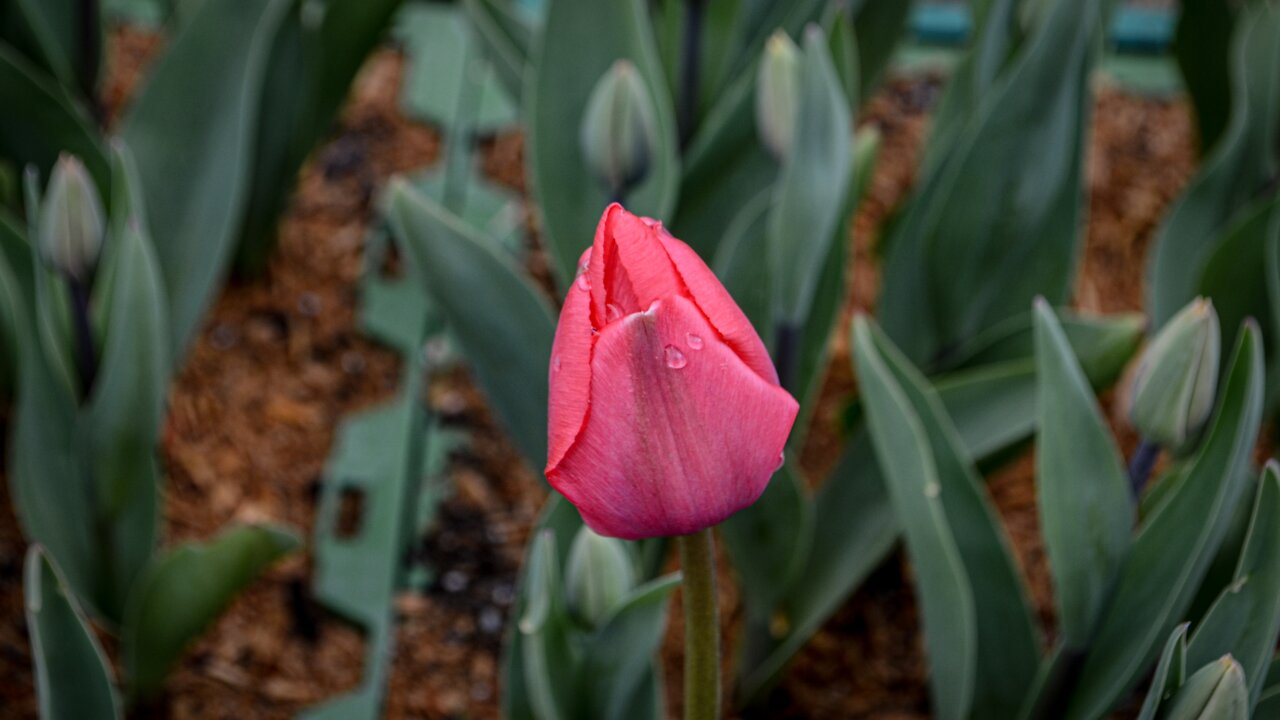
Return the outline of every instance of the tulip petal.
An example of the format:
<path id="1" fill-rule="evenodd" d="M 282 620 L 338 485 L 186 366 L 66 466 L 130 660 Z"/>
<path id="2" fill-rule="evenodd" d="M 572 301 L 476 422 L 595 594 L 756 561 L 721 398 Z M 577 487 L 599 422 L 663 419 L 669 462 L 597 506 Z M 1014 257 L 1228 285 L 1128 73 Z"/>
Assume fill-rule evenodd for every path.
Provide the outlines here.
<path id="1" fill-rule="evenodd" d="M 590 409 L 571 448 L 548 471 L 548 481 L 578 508 L 587 524 L 599 534 L 629 539 L 688 534 L 718 523 L 757 500 L 777 467 L 799 405 L 786 391 L 760 377 L 718 335 L 698 308 L 682 295 L 663 299 L 646 312 L 632 314 L 606 327 L 596 339 L 591 357 Z"/>
<path id="2" fill-rule="evenodd" d="M 687 292 L 726 342 L 751 369 L 763 379 L 773 384 L 778 384 L 777 372 L 765 346 L 752 324 L 714 273 L 691 247 L 672 235 L 659 225 L 659 236 Z"/>
<path id="3" fill-rule="evenodd" d="M 658 232 L 648 223 L 614 203 L 606 209 L 597 228 L 588 273 L 591 289 L 593 322 L 598 329 L 620 316 L 645 310 L 655 300 L 682 292 L 682 287 L 671 261 L 658 238 Z M 613 305 L 617 310 L 608 312 L 608 305 Z"/>
<path id="4" fill-rule="evenodd" d="M 575 281 L 570 288 L 560 315 L 553 344 L 549 370 L 548 447 L 548 469 L 554 467 L 572 444 L 580 429 L 588 408 L 591 373 L 590 366 L 593 330 L 590 318 L 590 292 Z M 588 253 L 582 257 L 588 260 Z"/>

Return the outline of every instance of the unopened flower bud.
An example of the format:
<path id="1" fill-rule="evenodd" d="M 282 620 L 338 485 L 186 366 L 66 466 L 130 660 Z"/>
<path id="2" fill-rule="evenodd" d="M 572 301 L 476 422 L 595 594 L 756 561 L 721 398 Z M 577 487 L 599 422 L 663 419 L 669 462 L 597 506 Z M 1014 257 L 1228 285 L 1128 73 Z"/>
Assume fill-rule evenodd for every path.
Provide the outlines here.
<path id="1" fill-rule="evenodd" d="M 1146 350 L 1133 381 L 1130 419 L 1135 428 L 1148 438 L 1176 450 L 1193 437 L 1209 417 L 1214 403 L 1219 366 L 1221 340 L 1218 318 L 1211 301 L 1199 297 L 1169 321 Z"/>
<path id="2" fill-rule="evenodd" d="M 1162 716 L 1172 718 L 1223 718 L 1247 716 L 1249 699 L 1243 668 L 1231 655 L 1225 655 L 1198 670 L 1188 678 L 1171 701 L 1167 713 L 1161 712 Z"/>
<path id="3" fill-rule="evenodd" d="M 655 150 L 657 129 L 653 104 L 642 77 L 630 61 L 620 59 L 602 76 L 593 89 L 587 103 L 580 133 L 581 150 L 588 168 L 616 200 L 647 176 Z"/>
<path id="4" fill-rule="evenodd" d="M 799 49 L 787 34 L 779 30 L 768 39 L 758 72 L 756 92 L 756 111 L 757 125 L 762 141 L 772 154 L 779 159 L 786 156 L 792 143 L 798 106 L 802 71 Z"/>
<path id="5" fill-rule="evenodd" d="M 80 160 L 73 156 L 63 154 L 54 166 L 47 192 L 40 211 L 39 244 L 45 260 L 56 270 L 78 281 L 87 281 L 98 258 L 105 230 L 104 212 L 96 187 Z"/>
<path id="6" fill-rule="evenodd" d="M 623 600 L 636 584 L 634 568 L 622 541 L 599 535 L 584 526 L 577 534 L 569 553 L 566 574 L 567 605 L 571 614 L 586 626 L 594 628 L 606 620 Z"/>

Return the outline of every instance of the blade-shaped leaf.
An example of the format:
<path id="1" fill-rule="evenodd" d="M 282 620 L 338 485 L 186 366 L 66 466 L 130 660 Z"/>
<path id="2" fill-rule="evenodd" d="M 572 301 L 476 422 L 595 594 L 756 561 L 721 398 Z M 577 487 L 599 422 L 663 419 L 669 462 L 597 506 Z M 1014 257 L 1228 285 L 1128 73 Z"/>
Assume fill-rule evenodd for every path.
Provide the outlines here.
<path id="1" fill-rule="evenodd" d="M 1230 121 L 1221 139 L 1158 229 L 1148 268 L 1147 301 L 1155 327 L 1159 327 L 1194 298 L 1201 270 L 1221 230 L 1274 179 L 1280 159 L 1277 147 L 1280 124 L 1280 84 L 1274 81 L 1280 74 L 1280 44 L 1274 41 L 1280 34 L 1280 8 L 1269 2 L 1251 3 L 1240 15 L 1233 34 L 1231 54 L 1232 104 Z"/>
<path id="2" fill-rule="evenodd" d="M 32 545 L 26 554 L 24 587 L 27 627 L 30 634 L 41 720 L 108 720 L 122 716 L 109 662 L 93 633 L 76 599 L 50 556 L 38 545 Z"/>
<path id="3" fill-rule="evenodd" d="M 0 157 L 12 160 L 19 166 L 34 164 L 46 177 L 60 153 L 67 152 L 79 157 L 102 189 L 108 186 L 110 174 L 105 152 L 98 134 L 84 109 L 51 77 L 42 72 L 8 45 L 0 41 L 0 105 L 6 109 L 0 116 Z"/>
<path id="4" fill-rule="evenodd" d="M 605 71 L 618 59 L 629 59 L 641 73 L 654 104 L 657 136 L 646 178 L 624 199 L 630 211 L 662 220 L 671 218 L 680 182 L 674 114 L 655 48 L 646 3 L 636 0 L 602 3 L 591 0 L 548 0 L 544 29 L 535 52 L 535 67 L 527 96 L 527 149 L 530 175 L 541 214 L 543 236 L 556 275 L 563 285 L 572 279 L 579 256 L 591 242 L 598 219 L 611 198 L 587 170 L 581 151 L 578 132 L 589 94 Z"/>
<path id="5" fill-rule="evenodd" d="M 1124 465 L 1084 375 L 1053 312 L 1042 299 L 1035 305 L 1036 325 L 1038 402 L 1037 471 L 1038 507 L 1045 547 L 1054 581 L 1055 598 L 1062 641 L 1070 648 L 1085 648 L 1105 605 L 1118 571 L 1128 551 L 1135 516 L 1132 497 Z"/>
<path id="6" fill-rule="evenodd" d="M 1188 624 L 1184 623 L 1175 628 L 1168 639 L 1152 677 L 1150 688 L 1139 713 L 1138 720 L 1155 720 L 1157 711 L 1162 703 L 1173 695 L 1185 681 L 1187 661 L 1186 654 L 1186 639 Z"/>
<path id="7" fill-rule="evenodd" d="M 169 298 L 173 345 L 171 355 L 181 357 L 231 259 L 249 197 L 255 139 L 262 88 L 272 45 L 291 0 L 202 0 L 193 7 L 122 123 L 122 134 L 136 157 L 139 178 L 147 201 L 148 219 Z"/>
<path id="8" fill-rule="evenodd" d="M 1249 459 L 1261 420 L 1263 387 L 1261 345 L 1256 327 L 1246 324 L 1240 335 L 1207 437 L 1179 487 L 1142 524 L 1083 667 L 1067 716 L 1073 718 L 1096 717 L 1106 712 L 1126 690 L 1134 685 L 1149 667 L 1160 643 L 1188 607 L 1227 529 L 1246 477 L 1242 470 Z"/>
<path id="9" fill-rule="evenodd" d="M 670 595 L 682 578 L 677 574 L 656 579 L 634 590 L 602 628 L 592 635 L 583 652 L 583 667 L 588 668 L 593 680 L 587 688 L 589 715 L 603 720 L 654 719 L 662 717 L 664 713 L 651 711 L 646 715 L 637 700 L 637 693 L 647 689 L 646 677 L 657 675 L 654 657 L 662 642 Z"/>
<path id="10" fill-rule="evenodd" d="M 541 530 L 531 546 L 524 588 L 527 593 L 526 604 L 517 624 L 522 638 L 522 657 L 523 682 L 533 714 L 537 718 L 571 718 L 577 716 L 577 709 L 581 699 L 576 692 L 577 656 L 569 641 L 569 617 L 564 604 L 560 568 L 562 560 L 557 551 L 556 537 L 551 530 Z"/>
<path id="11" fill-rule="evenodd" d="M 1252 517 L 1233 583 L 1225 589 L 1195 630 L 1188 647 L 1188 663 L 1197 667 L 1229 652 L 1240 663 L 1246 675 L 1252 705 L 1260 694 L 1280 629 L 1280 467 L 1272 460 L 1264 470 L 1254 505 Z"/>
<path id="12" fill-rule="evenodd" d="M 291 531 L 272 525 L 250 525 L 227 529 L 207 543 L 184 543 L 157 558 L 135 588 L 122 636 L 124 658 L 131 693 L 140 697 L 153 696 L 160 688 L 167 673 L 188 643 L 207 628 L 262 571 L 299 546 L 299 540 Z"/>
<path id="13" fill-rule="evenodd" d="M 812 501 L 800 478 L 798 470 L 789 463 L 784 463 L 756 502 L 728 519 L 721 526 L 721 533 L 739 578 L 747 614 L 767 622 L 772 611 L 801 571 L 812 539 Z"/>
<path id="14" fill-rule="evenodd" d="M 460 344 L 489 399 L 530 466 L 540 469 L 546 460 L 546 414 L 548 391 L 548 367 L 555 325 L 554 317 L 543 296 L 530 285 L 519 269 L 468 226 L 433 200 L 399 181 L 389 190 L 388 217 L 394 233 L 405 247 L 415 269 Z M 478 292 L 486 296 L 485 302 L 474 302 Z"/>
<path id="15" fill-rule="evenodd" d="M 885 336 L 861 318 L 854 325 L 855 356 L 867 407 L 868 421 L 899 521 L 903 525 L 908 548 L 914 563 L 928 630 L 929 598 L 919 551 L 913 548 L 911 512 L 921 512 L 921 503 L 939 502 L 944 516 L 933 531 L 955 546 L 963 566 L 962 572 L 971 589 L 975 647 L 972 712 L 975 717 L 1013 717 L 1021 706 L 1027 687 L 1033 683 L 1038 665 L 1038 642 L 1023 588 L 1002 527 L 958 435 L 934 391 Z M 916 436 L 913 425 L 923 432 L 912 455 L 911 445 L 903 440 Z M 908 405 L 887 405 L 896 392 Z M 899 413 L 895 421 L 884 415 L 886 411 Z M 931 662 L 938 662 L 930 645 Z M 911 469 L 918 462 L 923 473 Z"/>

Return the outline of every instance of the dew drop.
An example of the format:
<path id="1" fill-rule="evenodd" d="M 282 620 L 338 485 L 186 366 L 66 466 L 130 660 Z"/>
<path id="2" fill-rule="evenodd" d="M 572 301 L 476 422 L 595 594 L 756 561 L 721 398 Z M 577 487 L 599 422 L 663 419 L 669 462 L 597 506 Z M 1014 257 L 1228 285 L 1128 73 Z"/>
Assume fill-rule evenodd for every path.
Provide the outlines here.
<path id="1" fill-rule="evenodd" d="M 690 332 L 685 338 L 690 349 L 695 350 L 699 350 L 703 348 L 704 342 L 701 337 Z"/>
<path id="2" fill-rule="evenodd" d="M 773 471 L 776 472 L 782 468 L 785 463 L 785 452 L 780 452 L 778 458 L 777 463 Z"/>
<path id="3" fill-rule="evenodd" d="M 623 310 L 617 305 L 613 303 L 606 303 L 606 321 L 611 323 L 621 319 L 624 315 Z"/>
<path id="4" fill-rule="evenodd" d="M 552 367 L 553 371 L 559 371 L 561 366 L 561 359 L 558 355 L 553 358 L 552 363 Z"/>
<path id="5" fill-rule="evenodd" d="M 680 369 L 686 366 L 688 361 L 684 353 L 673 345 L 666 345 L 664 353 L 666 365 L 670 368 L 675 369 Z"/>
<path id="6" fill-rule="evenodd" d="M 584 273 L 577 276 L 576 283 L 580 290 L 589 291 L 591 287 L 590 282 L 587 275 Z"/>
<path id="7" fill-rule="evenodd" d="M 928 482 L 924 488 L 924 493 L 927 498 L 935 498 L 939 496 L 941 490 L 940 485 L 936 482 Z"/>

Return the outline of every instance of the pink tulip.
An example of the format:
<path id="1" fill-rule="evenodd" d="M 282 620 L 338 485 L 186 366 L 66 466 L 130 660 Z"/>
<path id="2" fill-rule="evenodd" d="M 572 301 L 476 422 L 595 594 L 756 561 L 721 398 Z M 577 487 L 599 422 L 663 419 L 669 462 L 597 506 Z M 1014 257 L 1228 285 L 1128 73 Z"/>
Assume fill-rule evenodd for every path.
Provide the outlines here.
<path id="1" fill-rule="evenodd" d="M 691 248 L 668 233 L 658 222 L 634 216 L 616 203 L 606 209 L 561 311 L 551 358 L 547 480 L 579 509 L 585 522 L 598 534 L 628 539 L 691 534 L 715 525 L 758 500 L 781 461 L 784 446 L 798 410 L 798 403 L 779 385 L 776 372 L 759 335 L 716 277 Z"/>

